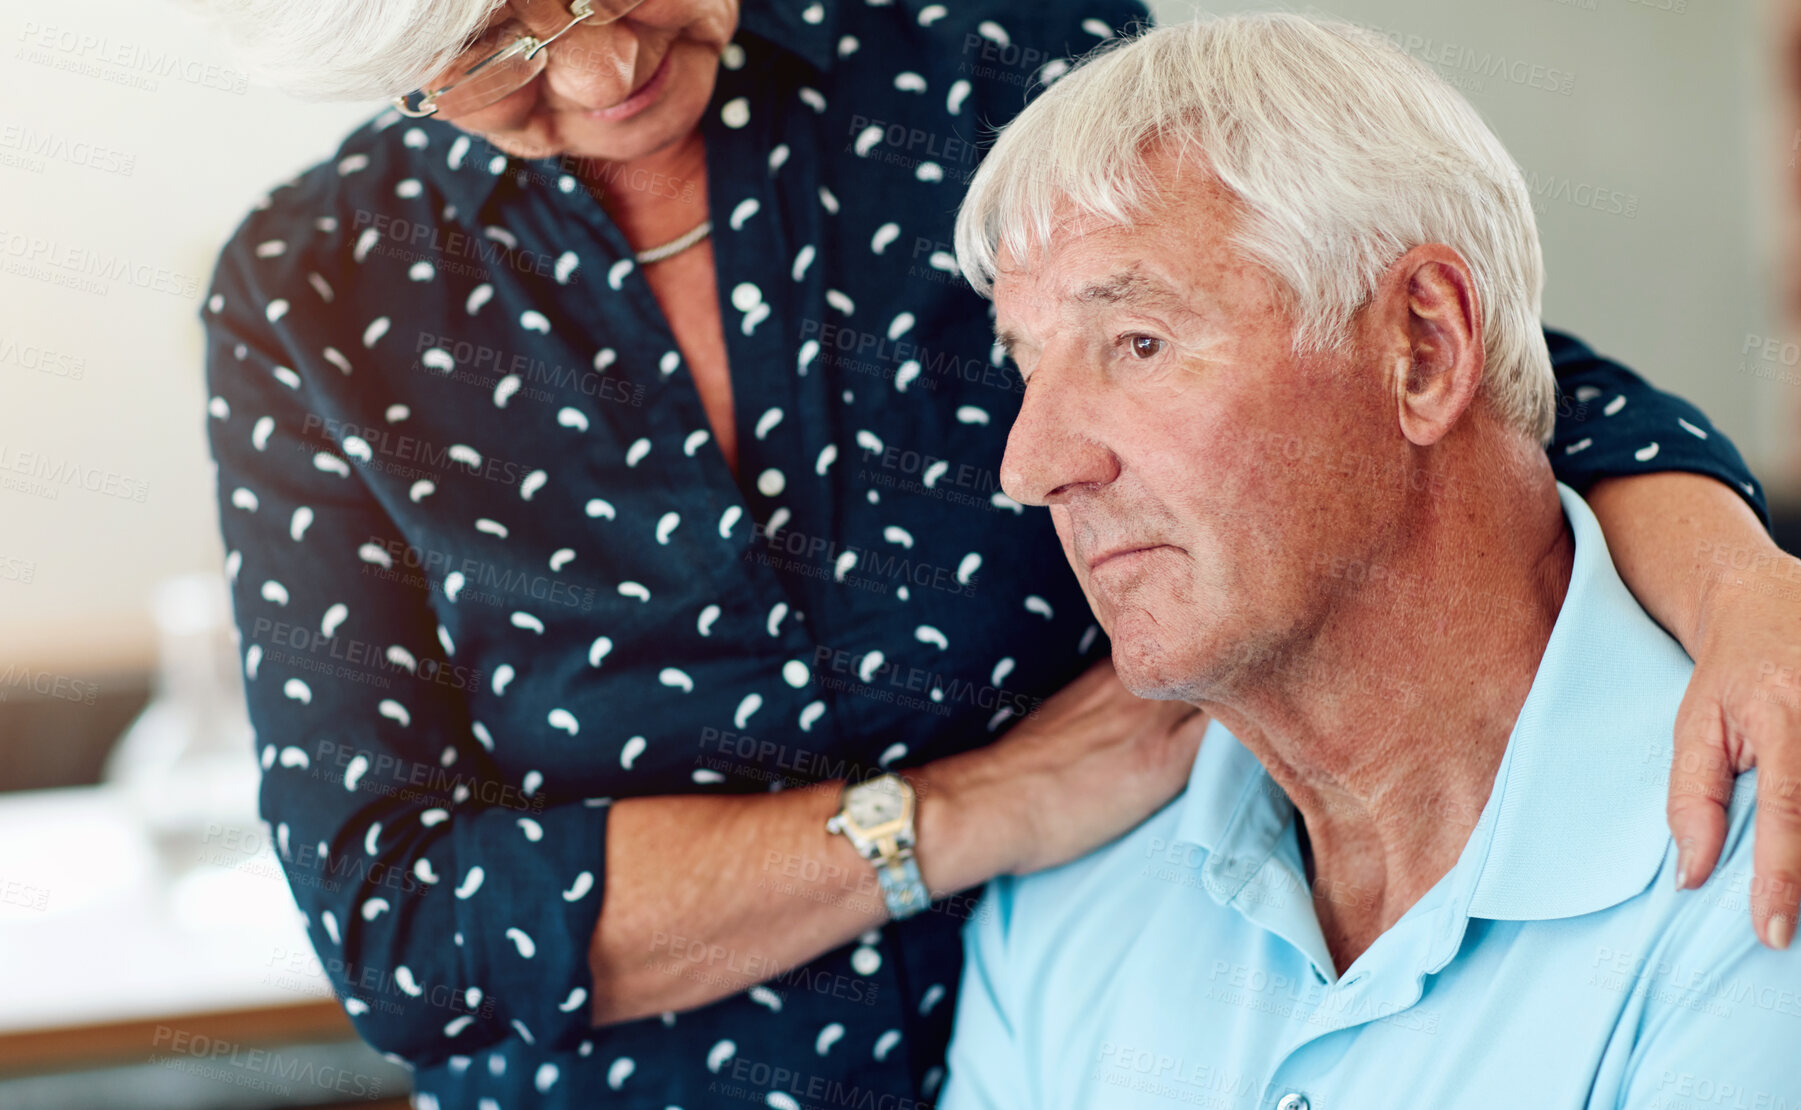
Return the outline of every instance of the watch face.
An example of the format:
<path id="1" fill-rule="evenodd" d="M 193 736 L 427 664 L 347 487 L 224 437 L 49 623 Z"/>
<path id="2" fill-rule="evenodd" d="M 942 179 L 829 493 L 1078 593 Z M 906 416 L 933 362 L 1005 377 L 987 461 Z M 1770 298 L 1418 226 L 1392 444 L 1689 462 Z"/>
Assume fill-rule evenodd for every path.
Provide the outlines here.
<path id="1" fill-rule="evenodd" d="M 901 791 L 893 781 L 883 777 L 862 785 L 850 792 L 846 799 L 845 812 L 852 822 L 864 830 L 899 820 L 905 815 L 906 801 Z"/>

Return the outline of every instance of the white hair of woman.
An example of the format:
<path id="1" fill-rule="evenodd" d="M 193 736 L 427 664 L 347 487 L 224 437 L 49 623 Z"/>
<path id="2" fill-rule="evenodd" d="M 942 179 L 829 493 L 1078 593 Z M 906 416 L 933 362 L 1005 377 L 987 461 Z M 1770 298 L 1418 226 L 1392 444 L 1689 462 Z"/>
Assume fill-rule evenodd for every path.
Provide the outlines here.
<path id="1" fill-rule="evenodd" d="M 1063 208 L 1126 225 L 1158 195 L 1145 167 L 1146 150 L 1160 139 L 1204 167 L 1242 203 L 1244 219 L 1234 244 L 1278 279 L 1296 311 L 1296 352 L 1329 350 L 1347 337 L 1349 324 L 1392 262 L 1413 246 L 1439 242 L 1459 252 L 1472 271 L 1482 312 L 1486 361 L 1482 391 L 1496 416 L 1542 443 L 1549 440 L 1555 416 L 1555 381 L 1540 323 L 1543 263 L 1527 187 L 1520 169 L 1471 105 L 1441 77 L 1375 33 L 1347 24 L 1272 13 L 1198 18 L 1104 46 L 1058 80 L 1006 128 L 974 177 L 956 223 L 956 249 L 964 274 L 983 294 L 991 294 L 999 250 L 1024 260 L 1034 245 L 1046 243 Z"/>
<path id="2" fill-rule="evenodd" d="M 385 99 L 407 90 L 441 70 L 478 35 L 503 4 L 497 0 L 182 0 L 184 6 L 220 29 L 234 45 L 246 69 L 258 78 L 303 98 L 325 100 Z"/>

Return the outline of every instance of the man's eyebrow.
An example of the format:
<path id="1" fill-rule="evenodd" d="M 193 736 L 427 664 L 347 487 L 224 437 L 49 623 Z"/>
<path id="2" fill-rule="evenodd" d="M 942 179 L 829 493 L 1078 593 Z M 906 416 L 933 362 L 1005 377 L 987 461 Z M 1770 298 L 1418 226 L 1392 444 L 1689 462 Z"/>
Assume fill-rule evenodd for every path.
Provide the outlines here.
<path id="1" fill-rule="evenodd" d="M 1181 297 L 1169 286 L 1135 266 L 1115 273 L 1083 287 L 1075 293 L 1074 300 L 1086 303 L 1157 303 L 1182 307 Z M 1016 333 L 1006 327 L 997 327 L 995 334 L 995 342 L 1006 356 L 1017 362 L 1017 351 L 1022 341 Z"/>
<path id="2" fill-rule="evenodd" d="M 1076 300 L 1084 302 L 1120 303 L 1132 301 L 1167 300 L 1173 297 L 1173 292 L 1163 283 L 1134 268 L 1115 273 L 1102 280 L 1085 286 L 1076 293 Z"/>

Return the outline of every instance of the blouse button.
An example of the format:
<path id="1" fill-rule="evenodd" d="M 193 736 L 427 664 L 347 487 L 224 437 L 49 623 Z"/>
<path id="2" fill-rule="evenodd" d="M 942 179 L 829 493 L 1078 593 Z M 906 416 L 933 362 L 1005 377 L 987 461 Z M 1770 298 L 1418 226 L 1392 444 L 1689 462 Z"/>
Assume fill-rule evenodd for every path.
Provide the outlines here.
<path id="1" fill-rule="evenodd" d="M 1309 1101 L 1305 1096 L 1297 1092 L 1291 1092 L 1283 1097 L 1277 1104 L 1276 1110 L 1309 1110 Z"/>

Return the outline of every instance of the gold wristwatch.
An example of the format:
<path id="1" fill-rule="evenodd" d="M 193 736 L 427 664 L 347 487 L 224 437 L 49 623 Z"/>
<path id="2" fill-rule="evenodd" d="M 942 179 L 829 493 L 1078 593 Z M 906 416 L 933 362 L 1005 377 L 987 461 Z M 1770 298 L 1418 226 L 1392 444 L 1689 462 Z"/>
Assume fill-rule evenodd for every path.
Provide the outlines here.
<path id="1" fill-rule="evenodd" d="M 914 858 L 916 793 L 911 785 L 899 775 L 886 773 L 863 782 L 848 782 L 842 791 L 840 811 L 826 822 L 827 832 L 845 836 L 862 856 L 876 865 L 878 881 L 892 919 L 902 919 L 924 910 L 931 900 Z"/>

